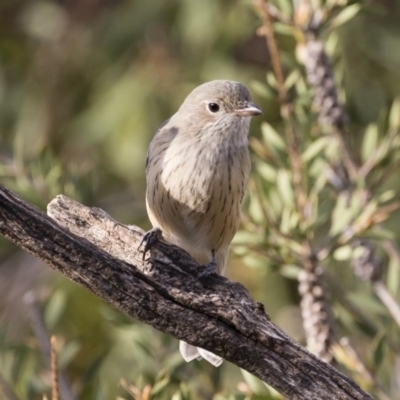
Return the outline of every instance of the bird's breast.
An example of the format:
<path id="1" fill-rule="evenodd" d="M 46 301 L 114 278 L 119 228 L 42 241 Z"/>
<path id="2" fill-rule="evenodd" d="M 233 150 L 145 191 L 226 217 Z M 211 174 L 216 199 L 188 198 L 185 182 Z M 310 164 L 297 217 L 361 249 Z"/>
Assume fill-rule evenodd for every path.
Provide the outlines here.
<path id="1" fill-rule="evenodd" d="M 247 146 L 221 145 L 212 145 L 205 143 L 198 143 L 180 150 L 171 146 L 166 152 L 164 158 L 160 184 L 164 193 L 162 201 L 165 213 L 170 219 L 168 225 L 172 227 L 175 235 L 188 241 L 193 245 L 217 249 L 222 246 L 229 245 L 238 227 L 239 221 L 240 205 L 248 179 L 250 168 L 249 156 Z"/>

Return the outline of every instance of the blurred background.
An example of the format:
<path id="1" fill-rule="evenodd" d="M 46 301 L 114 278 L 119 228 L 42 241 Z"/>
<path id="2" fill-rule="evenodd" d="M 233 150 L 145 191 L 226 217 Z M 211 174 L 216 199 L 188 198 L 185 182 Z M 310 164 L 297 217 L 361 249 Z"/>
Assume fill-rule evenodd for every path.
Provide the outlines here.
<path id="1" fill-rule="evenodd" d="M 265 120 L 279 131 L 282 122 L 276 88 L 266 77 L 272 72 L 265 38 L 256 34 L 262 21 L 253 3 L 240 0 L 149 0 L 145 1 L 129 0 L 0 0 L 0 182 L 43 210 L 57 194 L 62 193 L 90 206 L 100 207 L 122 223 L 150 227 L 145 208 L 145 158 L 148 145 L 158 126 L 175 112 L 187 94 L 200 83 L 215 79 L 233 79 L 247 85 L 265 114 L 252 122 L 251 137 L 261 138 L 261 125 Z M 184 363 L 179 354 L 176 340 L 120 313 L 0 237 L 0 373 L 20 399 L 42 399 L 44 393 L 50 394 L 50 374 L 31 323 L 37 313 L 43 316 L 48 332 L 57 336 L 60 367 L 67 375 L 73 393 L 80 399 L 262 399 L 278 398 L 265 385 L 226 362 L 217 370 L 205 362 Z M 365 128 L 375 121 L 400 93 L 400 2 L 396 0 L 368 0 L 359 11 L 331 28 L 329 46 L 342 99 L 350 116 L 352 141 L 357 145 L 362 139 Z M 297 340 L 304 342 L 297 283 L 287 269 L 282 272 L 271 260 L 239 249 L 231 255 L 228 278 L 244 283 L 255 299 L 264 303 L 273 320 Z M 298 58 L 299 43 L 289 26 L 279 24 L 276 33 L 281 57 L 287 76 L 295 69 L 304 70 Z M 387 226 L 398 241 L 400 214 L 394 213 Z M 277 0 L 274 4 L 282 11 L 294 9 L 290 0 Z M 379 314 L 379 324 L 386 320 L 380 307 L 370 299 L 369 308 Z M 36 296 L 36 305 L 27 306 L 27 292 Z M 398 179 L 390 183 L 396 191 Z M 335 6 L 344 8 L 347 4 L 338 2 Z"/>

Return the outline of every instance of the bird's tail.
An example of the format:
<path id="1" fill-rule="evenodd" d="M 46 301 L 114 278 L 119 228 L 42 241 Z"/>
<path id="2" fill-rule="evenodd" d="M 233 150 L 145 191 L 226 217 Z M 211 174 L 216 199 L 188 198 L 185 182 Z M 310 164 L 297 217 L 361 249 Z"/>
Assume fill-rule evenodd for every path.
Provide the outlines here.
<path id="1" fill-rule="evenodd" d="M 220 366 L 224 360 L 222 358 L 206 350 L 187 344 L 186 342 L 180 341 L 180 346 L 179 346 L 182 357 L 184 358 L 187 363 L 195 359 L 201 360 L 203 358 L 209 362 L 216 367 Z"/>

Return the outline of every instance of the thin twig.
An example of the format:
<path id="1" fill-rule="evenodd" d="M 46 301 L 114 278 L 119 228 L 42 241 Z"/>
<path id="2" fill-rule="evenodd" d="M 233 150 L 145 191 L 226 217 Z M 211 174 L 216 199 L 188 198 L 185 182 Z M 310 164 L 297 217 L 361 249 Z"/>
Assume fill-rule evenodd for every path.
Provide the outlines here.
<path id="1" fill-rule="evenodd" d="M 271 58 L 272 65 L 275 76 L 277 80 L 278 91 L 280 103 L 284 105 L 287 104 L 287 92 L 284 83 L 284 75 L 282 66 L 280 61 L 279 54 L 271 19 L 266 0 L 257 0 L 255 3 L 261 11 L 263 19 L 263 26 L 264 30 L 263 32 L 267 40 L 267 44 Z"/>
<path id="2" fill-rule="evenodd" d="M 391 259 L 396 261 L 398 268 L 400 268 L 400 251 L 396 243 L 392 240 L 384 240 L 382 244 L 383 249 L 385 250 L 387 254 Z"/>
<path id="3" fill-rule="evenodd" d="M 359 172 L 360 176 L 365 178 L 373 169 L 381 159 L 383 144 L 374 149 L 371 155 L 369 156 L 367 161 L 359 168 Z M 387 134 L 388 140 L 387 148 L 391 148 L 395 140 L 398 136 L 399 131 L 396 127 L 396 129 L 390 129 Z M 399 166 L 396 163 L 395 166 Z"/>
<path id="4" fill-rule="evenodd" d="M 338 128 L 334 129 L 334 133 L 341 148 L 342 152 L 343 162 L 349 174 L 349 177 L 355 182 L 358 178 L 358 167 L 356 162 L 353 156 L 347 139 L 346 138 L 345 127 Z"/>
<path id="5" fill-rule="evenodd" d="M 365 364 L 361 359 L 359 355 L 355 349 L 351 344 L 349 338 L 343 336 L 338 343 L 342 348 L 345 354 L 352 359 L 354 368 L 367 382 L 373 386 L 379 396 L 381 400 L 392 400 L 380 384 L 369 370 Z"/>
<path id="6" fill-rule="evenodd" d="M 51 338 L 51 370 L 52 380 L 51 378 L 52 384 L 52 400 L 60 400 L 59 387 L 59 380 L 58 375 L 59 377 L 58 364 L 58 360 L 56 348 L 56 337 L 53 335 Z"/>
<path id="7" fill-rule="evenodd" d="M 400 327 L 400 308 L 398 303 L 393 297 L 390 293 L 386 285 L 383 281 L 379 280 L 372 284 L 375 292 L 387 309 L 399 327 Z"/>
<path id="8" fill-rule="evenodd" d="M 254 187 L 254 192 L 253 192 L 260 206 L 263 217 L 269 229 L 275 236 L 279 236 L 285 239 L 291 239 L 291 237 L 287 236 L 281 232 L 279 228 L 271 216 L 270 213 L 268 213 L 266 208 L 264 199 L 260 189 L 260 185 L 258 182 L 254 181 L 252 183 L 252 187 Z M 262 226 L 261 229 L 265 229 Z"/>
<path id="9" fill-rule="evenodd" d="M 334 362 L 330 352 L 330 348 L 334 335 L 333 318 L 331 318 L 331 311 L 326 292 L 323 287 L 323 277 L 319 266 L 318 261 L 313 252 L 311 238 L 308 233 L 303 245 L 306 255 L 301 259 L 304 270 L 298 277 L 299 281 L 299 292 L 302 298 L 301 305 L 303 320 L 303 326 L 306 333 L 308 346 L 312 348 L 316 355 L 328 362 Z M 284 124 L 289 156 L 292 172 L 296 205 L 301 221 L 307 221 L 306 201 L 307 197 L 303 185 L 302 166 L 299 147 L 299 138 L 293 123 L 293 105 L 289 103 L 282 64 L 280 59 L 272 22 L 266 0 L 259 0 L 255 3 L 261 11 L 263 19 L 263 30 L 270 53 L 272 65 L 277 82 L 281 114 Z"/>
<path id="10" fill-rule="evenodd" d="M 328 279 L 329 285 L 331 290 L 334 294 L 336 299 L 341 303 L 343 307 L 349 311 L 352 315 L 359 319 L 362 324 L 367 326 L 368 330 L 372 331 L 372 334 L 375 335 L 380 331 L 381 327 L 377 326 L 375 320 L 368 315 L 364 310 L 354 303 L 348 298 L 348 294 L 346 290 L 338 279 L 329 271 L 325 270 L 324 272 Z M 396 341 L 391 337 L 389 332 L 386 332 L 386 336 L 388 345 L 395 353 L 400 353 L 400 349 Z"/>
<path id="11" fill-rule="evenodd" d="M 24 297 L 24 301 L 28 308 L 31 325 L 39 344 L 43 358 L 48 365 L 51 366 L 51 347 L 50 336 L 47 330 L 45 322 L 36 300 L 36 298 L 33 292 L 27 292 Z M 59 387 L 62 400 L 74 400 L 76 399 L 71 389 L 67 377 L 61 372 L 59 372 Z"/>
<path id="12" fill-rule="evenodd" d="M 279 9 L 272 4 L 267 2 L 266 7 L 271 17 L 280 22 L 286 25 L 291 26 L 293 25 L 293 22 L 283 14 L 281 13 Z"/>
<path id="13" fill-rule="evenodd" d="M 289 102 L 286 88 L 284 74 L 282 64 L 280 60 L 279 53 L 274 31 L 267 1 L 265 0 L 256 0 L 255 5 L 261 12 L 263 20 L 263 30 L 262 32 L 265 36 L 271 59 L 272 66 L 277 82 L 279 100 L 281 105 L 280 110 L 281 116 L 284 122 L 286 138 L 288 143 L 288 150 L 293 176 L 293 183 L 296 196 L 297 207 L 300 214 L 301 219 L 305 220 L 305 210 L 306 196 L 303 187 L 302 171 L 299 150 L 299 141 L 294 127 L 292 123 L 291 118 L 293 111 L 293 106 Z"/>
<path id="14" fill-rule="evenodd" d="M 387 166 L 379 177 L 376 181 L 372 183 L 370 191 L 372 192 L 376 192 L 382 185 L 386 183 L 390 176 L 395 172 L 397 172 L 400 166 L 400 159 L 394 162 L 390 165 Z"/>

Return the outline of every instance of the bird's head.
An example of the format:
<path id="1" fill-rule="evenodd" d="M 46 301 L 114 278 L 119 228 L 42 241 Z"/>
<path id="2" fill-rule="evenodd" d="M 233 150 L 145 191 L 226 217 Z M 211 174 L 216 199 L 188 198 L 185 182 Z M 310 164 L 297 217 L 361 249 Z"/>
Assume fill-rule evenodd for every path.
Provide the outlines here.
<path id="1" fill-rule="evenodd" d="M 215 80 L 203 84 L 194 89 L 186 98 L 183 103 L 178 112 L 179 116 L 184 116 L 187 121 L 191 122 L 192 125 L 199 124 L 210 126 L 211 125 L 225 125 L 231 122 L 238 122 L 243 119 L 249 120 L 250 117 L 262 114 L 262 110 L 252 102 L 249 90 L 243 85 L 237 82 L 225 80 Z"/>
<path id="2" fill-rule="evenodd" d="M 210 133 L 214 132 L 214 128 L 217 130 L 229 131 L 231 127 L 239 127 L 243 125 L 244 129 L 239 129 L 247 136 L 250 117 L 262 114 L 262 110 L 252 102 L 249 90 L 243 85 L 237 82 L 224 80 L 217 80 L 202 84 L 196 88 L 189 94 L 176 114 L 174 119 L 190 127 L 190 131 L 194 133 L 200 131 Z"/>

